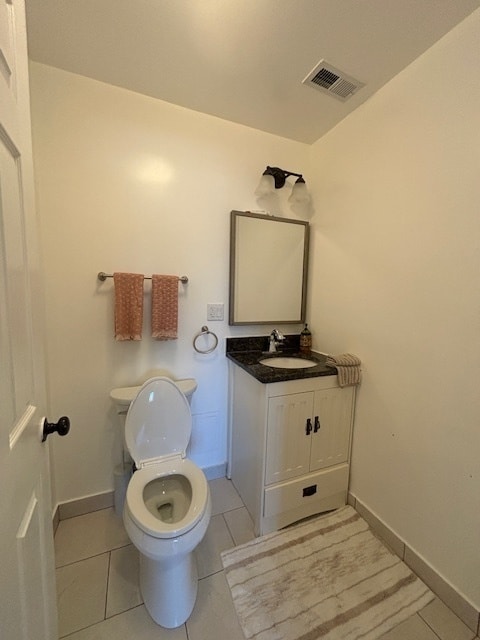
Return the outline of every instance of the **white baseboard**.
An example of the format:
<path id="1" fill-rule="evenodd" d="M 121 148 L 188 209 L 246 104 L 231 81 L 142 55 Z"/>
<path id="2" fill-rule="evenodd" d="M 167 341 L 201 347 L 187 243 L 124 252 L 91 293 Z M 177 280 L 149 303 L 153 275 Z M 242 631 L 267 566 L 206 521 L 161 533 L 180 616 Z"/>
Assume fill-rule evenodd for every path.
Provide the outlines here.
<path id="1" fill-rule="evenodd" d="M 354 507 L 359 514 L 394 553 L 402 559 L 410 568 L 471 630 L 478 634 L 480 630 L 480 611 L 459 592 L 418 554 L 412 549 L 372 511 L 353 494 L 348 493 L 348 504 Z"/>
<path id="2" fill-rule="evenodd" d="M 54 512 L 53 521 L 55 530 L 59 521 L 74 517 L 113 506 L 114 502 L 114 491 L 109 491 L 103 493 L 92 495 L 58 504 Z"/>
<path id="3" fill-rule="evenodd" d="M 211 466 L 202 469 L 207 479 L 207 480 L 211 480 L 226 477 L 226 462 L 216 465 Z"/>

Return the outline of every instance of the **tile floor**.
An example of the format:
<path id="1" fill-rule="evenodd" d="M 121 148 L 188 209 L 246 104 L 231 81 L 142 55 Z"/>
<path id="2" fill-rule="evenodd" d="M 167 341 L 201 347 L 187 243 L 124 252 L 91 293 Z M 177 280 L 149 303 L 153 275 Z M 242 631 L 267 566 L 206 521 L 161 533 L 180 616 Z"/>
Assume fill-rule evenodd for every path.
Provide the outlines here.
<path id="1" fill-rule="evenodd" d="M 254 538 L 251 519 L 231 482 L 222 478 L 210 482 L 213 508 L 211 523 L 204 539 L 198 548 L 197 559 L 200 579 L 197 601 L 192 614 L 184 626 L 171 630 L 163 629 L 152 621 L 144 608 L 138 586 L 138 558 L 136 550 L 130 543 L 121 520 L 111 508 L 60 521 L 55 538 L 60 637 L 72 640 L 188 640 L 245 640 L 238 623 L 222 568 L 220 552 Z M 440 600 L 435 600 L 422 611 L 384 636 L 381 640 L 474 640 L 474 635 Z"/>

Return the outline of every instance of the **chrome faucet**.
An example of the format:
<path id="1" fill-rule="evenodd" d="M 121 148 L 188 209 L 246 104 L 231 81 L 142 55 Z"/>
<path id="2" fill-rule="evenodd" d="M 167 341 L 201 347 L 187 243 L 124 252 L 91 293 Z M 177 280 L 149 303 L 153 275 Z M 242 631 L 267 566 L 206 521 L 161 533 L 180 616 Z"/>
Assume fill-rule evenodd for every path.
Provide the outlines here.
<path id="1" fill-rule="evenodd" d="M 277 352 L 277 348 L 279 344 L 283 342 L 285 339 L 285 337 L 281 332 L 274 328 L 271 333 L 269 339 L 269 353 L 273 353 Z"/>

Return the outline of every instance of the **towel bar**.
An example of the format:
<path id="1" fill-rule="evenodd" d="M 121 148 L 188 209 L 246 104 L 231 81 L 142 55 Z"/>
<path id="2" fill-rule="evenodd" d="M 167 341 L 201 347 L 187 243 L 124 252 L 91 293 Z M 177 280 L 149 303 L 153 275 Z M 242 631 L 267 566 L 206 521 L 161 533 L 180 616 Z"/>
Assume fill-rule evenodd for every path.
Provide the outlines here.
<path id="1" fill-rule="evenodd" d="M 99 272 L 97 276 L 98 280 L 100 281 L 104 281 L 108 278 L 113 278 L 113 274 L 108 274 L 104 272 Z M 185 276 L 180 276 L 179 275 L 178 280 L 185 284 L 189 281 L 188 277 L 184 275 Z M 144 279 L 149 280 L 153 279 L 152 278 L 151 276 L 144 276 Z"/>

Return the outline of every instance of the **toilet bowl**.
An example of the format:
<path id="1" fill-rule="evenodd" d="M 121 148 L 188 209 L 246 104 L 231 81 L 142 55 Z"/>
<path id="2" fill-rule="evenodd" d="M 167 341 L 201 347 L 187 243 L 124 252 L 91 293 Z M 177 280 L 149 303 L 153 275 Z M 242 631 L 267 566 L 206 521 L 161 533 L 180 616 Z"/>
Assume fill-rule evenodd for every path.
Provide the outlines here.
<path id="1" fill-rule="evenodd" d="M 182 625 L 192 612 L 196 599 L 198 580 L 194 550 L 205 535 L 211 516 L 211 501 L 208 483 L 202 470 L 185 457 L 191 433 L 192 419 L 188 400 L 176 384 L 167 377 L 156 377 L 146 381 L 130 404 L 125 423 L 125 443 L 137 469 L 128 484 L 123 515 L 126 532 L 140 553 L 140 588 L 147 610 L 156 623 L 168 629 Z"/>

